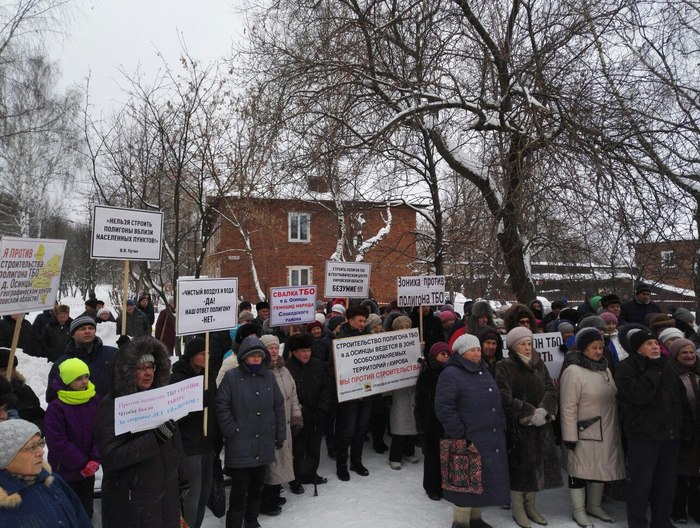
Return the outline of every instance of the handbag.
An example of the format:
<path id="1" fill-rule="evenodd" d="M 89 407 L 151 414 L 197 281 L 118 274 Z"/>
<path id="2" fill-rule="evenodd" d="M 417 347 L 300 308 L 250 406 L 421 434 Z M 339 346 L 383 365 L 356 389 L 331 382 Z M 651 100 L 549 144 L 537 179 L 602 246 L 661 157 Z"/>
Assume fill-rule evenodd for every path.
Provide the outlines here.
<path id="1" fill-rule="evenodd" d="M 440 443 L 440 454 L 442 485 L 442 489 L 462 493 L 483 494 L 482 467 L 482 459 L 475 445 L 467 439 L 442 439 Z"/>

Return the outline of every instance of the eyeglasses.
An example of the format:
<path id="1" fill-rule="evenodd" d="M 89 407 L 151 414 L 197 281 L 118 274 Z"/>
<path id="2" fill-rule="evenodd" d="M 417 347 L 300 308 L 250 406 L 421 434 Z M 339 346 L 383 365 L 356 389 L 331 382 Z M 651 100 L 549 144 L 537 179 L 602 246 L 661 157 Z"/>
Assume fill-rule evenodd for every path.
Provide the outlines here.
<path id="1" fill-rule="evenodd" d="M 46 441 L 44 439 L 40 439 L 40 440 L 32 444 L 30 444 L 20 449 L 21 452 L 34 453 L 40 450 L 41 450 L 42 452 L 46 445 Z"/>
<path id="2" fill-rule="evenodd" d="M 149 365 L 151 366 L 145 365 L 141 366 L 138 366 L 136 370 L 139 372 L 143 372 L 150 371 L 155 372 L 156 368 L 154 365 Z"/>

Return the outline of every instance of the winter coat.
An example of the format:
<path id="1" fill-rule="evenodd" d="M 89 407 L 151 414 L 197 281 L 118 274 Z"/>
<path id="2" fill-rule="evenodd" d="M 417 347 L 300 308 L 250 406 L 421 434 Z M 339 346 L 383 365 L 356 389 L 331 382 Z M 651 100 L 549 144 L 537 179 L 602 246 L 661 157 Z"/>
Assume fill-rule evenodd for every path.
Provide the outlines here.
<path id="1" fill-rule="evenodd" d="M 301 426 L 303 424 L 301 407 L 297 395 L 296 384 L 289 371 L 284 365 L 284 361 L 280 355 L 277 361 L 270 369 L 274 375 L 278 387 L 284 400 L 286 439 L 282 448 L 275 450 L 275 460 L 268 466 L 264 483 L 271 485 L 281 484 L 294 480 L 294 476 L 291 423 Z"/>
<path id="2" fill-rule="evenodd" d="M 115 398 L 139 392 L 136 383 L 136 360 L 146 352 L 154 355 L 156 369 L 151 389 L 168 385 L 170 374 L 170 363 L 166 349 L 155 338 L 145 336 L 134 339 L 115 358 L 113 391 L 100 402 L 96 419 L 95 434 L 104 472 L 102 483 L 102 528 L 128 527 L 133 528 L 180 528 L 180 484 L 188 480 L 181 463 L 185 457 L 179 430 L 167 441 L 161 442 L 153 429 L 134 433 L 126 432 L 115 437 Z"/>
<path id="3" fill-rule="evenodd" d="M 68 482 L 84 480 L 80 472 L 90 460 L 100 462 L 100 456 L 98 452 L 93 429 L 100 397 L 95 396 L 87 402 L 79 405 L 70 405 L 57 398 L 48 405 L 45 421 L 45 434 L 48 450 L 48 460 L 55 472 Z M 54 385 L 55 390 L 69 390 L 60 379 L 56 378 Z"/>
<path id="4" fill-rule="evenodd" d="M 41 471 L 36 482 L 29 486 L 6 471 L 0 469 L 0 526 L 10 528 L 92 528 L 93 525 L 76 494 L 58 475 L 52 475 L 49 468 L 45 467 Z"/>
<path id="5" fill-rule="evenodd" d="M 26 384 L 26 379 L 17 369 L 13 369 L 11 384 L 13 394 L 18 398 L 14 408 L 18 413 L 19 418 L 34 423 L 42 431 L 44 431 L 44 420 L 45 412 L 41 406 L 41 402 L 30 386 Z"/>
<path id="6" fill-rule="evenodd" d="M 126 328 L 126 334 L 132 338 L 151 334 L 151 325 L 145 313 L 136 308 L 133 313 L 129 314 L 127 311 Z M 120 314 L 116 319 L 117 331 L 120 335 L 122 331 L 122 315 Z"/>
<path id="7" fill-rule="evenodd" d="M 65 360 L 73 357 L 77 357 L 86 363 L 90 370 L 90 379 L 94 384 L 98 395 L 102 397 L 106 395 L 110 390 L 112 386 L 112 363 L 119 349 L 114 347 L 103 345 L 102 341 L 99 337 L 95 337 L 91 347 L 77 347 L 74 339 L 71 339 L 66 346 L 65 354 L 56 360 L 49 371 L 46 394 L 46 401 L 49 403 L 56 398 L 56 393 L 52 386 L 53 381 L 59 373 L 58 367 Z"/>
<path id="8" fill-rule="evenodd" d="M 428 313 L 423 315 L 423 332 L 422 339 L 424 343 L 424 357 L 429 356 L 429 351 L 433 344 L 439 341 L 443 341 L 443 332 L 440 320 L 431 309 Z M 420 328 L 420 317 L 419 310 L 422 308 L 418 307 L 419 308 L 414 308 L 410 316 L 412 323 L 412 328 Z"/>
<path id="9" fill-rule="evenodd" d="M 204 411 L 197 411 L 191 412 L 177 421 L 186 456 L 200 455 L 214 452 L 214 440 L 217 434 L 218 426 L 216 419 L 215 399 L 216 389 L 210 375 L 209 389 L 203 394 L 204 406 L 208 407 L 207 436 L 204 436 L 203 425 Z M 203 376 L 203 370 L 199 375 L 194 372 L 186 359 L 182 357 L 173 365 L 170 380 L 171 384 L 199 376 Z"/>
<path id="10" fill-rule="evenodd" d="M 333 364 L 333 340 L 335 336 L 331 334 L 325 335 L 318 341 L 318 346 L 312 349 L 312 357 L 320 360 L 327 364 Z"/>
<path id="11" fill-rule="evenodd" d="M 389 416 L 391 433 L 397 435 L 416 435 L 417 431 L 414 412 L 415 410 L 415 387 L 408 387 L 392 391 L 392 401 Z"/>
<path id="12" fill-rule="evenodd" d="M 619 363 L 614 379 L 618 389 L 618 398 L 623 428 L 626 438 L 653 441 L 663 441 L 679 439 L 685 436 L 683 429 L 691 424 L 683 422 L 689 418 L 690 411 L 686 395 L 681 381 L 667 358 L 663 357 L 653 360 L 633 352 L 628 358 Z"/>
<path id="13" fill-rule="evenodd" d="M 532 492 L 562 486 L 558 453 L 555 446 L 552 426 L 548 423 L 540 427 L 519 423 L 530 417 L 539 406 L 547 411 L 548 417 L 556 416 L 558 408 L 558 399 L 557 390 L 553 384 L 546 367 L 538 352 L 533 350 L 531 360 L 527 364 L 516 352 L 496 364 L 496 382 L 501 392 L 507 423 L 508 457 L 511 489 L 515 491 Z"/>
<path id="14" fill-rule="evenodd" d="M 170 306 L 166 306 L 159 314 L 156 322 L 155 331 L 155 337 L 164 344 L 169 354 L 172 355 L 174 350 L 176 338 L 175 332 L 176 330 L 176 323 L 175 316 Z"/>
<path id="15" fill-rule="evenodd" d="M 661 309 L 657 304 L 650 302 L 647 304 L 642 304 L 637 301 L 635 297 L 629 301 L 626 302 L 621 305 L 621 318 L 627 323 L 632 323 L 645 324 L 645 319 L 649 314 L 662 313 Z"/>
<path id="16" fill-rule="evenodd" d="M 65 353 L 66 346 L 71 337 L 70 334 L 70 325 L 73 319 L 69 318 L 63 326 L 54 318 L 43 328 L 42 341 L 46 357 L 50 362 L 54 362 Z"/>
<path id="17" fill-rule="evenodd" d="M 227 372 L 237 367 L 238 365 L 238 360 L 237 355 L 233 354 L 224 359 L 217 375 L 216 382 L 216 386 L 219 387 L 226 373 Z"/>
<path id="18" fill-rule="evenodd" d="M 31 323 L 24 318 L 20 328 L 19 339 L 17 345 L 23 352 L 31 356 L 38 357 L 47 357 L 39 336 L 32 327 Z M 11 348 L 15 327 L 15 321 L 11 316 L 7 315 L 0 319 L 0 347 Z"/>
<path id="19" fill-rule="evenodd" d="M 264 466 L 274 461 L 275 443 L 286 440 L 284 400 L 273 373 L 262 363 L 259 372 L 252 374 L 245 363 L 241 363 L 237 368 L 227 371 L 217 391 L 217 414 L 220 428 L 225 441 L 225 468 L 250 468 Z"/>
<path id="20" fill-rule="evenodd" d="M 700 474 L 700 394 L 699 390 L 700 380 L 700 359 L 696 361 L 694 367 L 689 368 L 682 365 L 673 358 L 670 362 L 678 374 L 683 384 L 690 407 L 692 420 L 690 428 L 692 431 L 692 438 L 683 439 L 679 453 L 678 466 L 678 474 L 696 477 Z"/>
<path id="21" fill-rule="evenodd" d="M 574 450 L 565 452 L 566 459 L 565 466 L 569 474 L 581 479 L 603 481 L 613 481 L 625 478 L 624 454 L 622 449 L 621 436 L 616 397 L 617 389 L 609 368 L 601 371 L 590 367 L 594 364 L 579 352 L 573 352 L 576 356 L 560 378 L 560 419 L 563 442 L 577 442 Z M 586 421 L 595 421 L 586 427 Z"/>
<path id="22" fill-rule="evenodd" d="M 488 371 L 486 363 L 481 361 L 478 365 L 455 353 L 449 360 L 438 380 L 435 399 L 435 409 L 437 417 L 443 425 L 446 439 L 468 439 L 474 444 L 482 458 L 482 471 L 483 493 L 478 495 L 444 490 L 443 497 L 459 507 L 478 507 L 506 504 L 510 499 L 508 480 L 508 466 L 506 450 L 505 423 L 500 393 L 494 380 Z"/>
<path id="23" fill-rule="evenodd" d="M 419 375 L 416 386 L 415 399 L 414 415 L 416 423 L 417 432 L 423 434 L 427 444 L 433 445 L 444 437 L 444 431 L 441 423 L 438 419 L 435 412 L 435 394 L 440 374 L 443 370 L 443 364 L 436 360 L 435 358 L 429 357 L 423 367 Z"/>
<path id="24" fill-rule="evenodd" d="M 332 395 L 331 379 L 326 366 L 322 361 L 312 357 L 307 364 L 303 364 L 293 356 L 286 361 L 285 365 L 295 382 L 298 399 L 301 406 L 304 428 L 322 428 L 324 417 L 331 407 Z"/>
<path id="25" fill-rule="evenodd" d="M 139 301 L 137 300 L 135 301 L 137 310 L 144 314 L 149 322 L 149 326 L 152 326 L 155 320 L 155 309 L 153 304 L 151 300 L 149 300 L 147 305 L 145 308 L 141 306 Z"/>

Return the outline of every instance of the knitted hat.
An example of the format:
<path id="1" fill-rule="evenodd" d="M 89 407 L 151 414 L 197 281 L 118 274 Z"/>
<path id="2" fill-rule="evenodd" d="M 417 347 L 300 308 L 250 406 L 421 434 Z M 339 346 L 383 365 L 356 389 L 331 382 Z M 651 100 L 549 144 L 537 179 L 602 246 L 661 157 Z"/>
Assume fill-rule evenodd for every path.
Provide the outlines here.
<path id="1" fill-rule="evenodd" d="M 76 330 L 82 327 L 90 325 L 91 326 L 96 327 L 95 320 L 91 317 L 86 315 L 77 318 L 71 322 L 70 329 L 70 336 L 72 337 Z"/>
<path id="2" fill-rule="evenodd" d="M 606 324 L 610 324 L 612 323 L 617 324 L 618 321 L 616 316 L 613 313 L 609 312 L 604 312 L 599 315 L 599 316 Z"/>
<path id="3" fill-rule="evenodd" d="M 306 325 L 306 331 L 310 333 L 313 329 L 314 328 L 320 328 L 321 330 L 323 329 L 323 325 L 318 321 L 315 320 L 315 321 Z"/>
<path id="4" fill-rule="evenodd" d="M 605 330 L 606 324 L 604 320 L 600 316 L 594 315 L 589 315 L 580 320 L 578 324 L 578 329 L 580 330 L 584 328 L 595 328 L 599 330 Z"/>
<path id="5" fill-rule="evenodd" d="M 149 353 L 147 353 L 142 355 L 137 359 L 136 364 L 139 365 L 147 363 L 151 363 L 155 365 L 155 359 L 153 355 Z"/>
<path id="6" fill-rule="evenodd" d="M 188 341 L 185 347 L 184 356 L 185 359 L 190 359 L 196 355 L 200 353 L 205 351 L 205 340 L 200 337 L 195 337 Z"/>
<path id="7" fill-rule="evenodd" d="M 509 350 L 514 350 L 519 343 L 529 339 L 531 340 L 533 335 L 530 329 L 524 327 L 518 326 L 509 331 L 506 336 L 506 344 Z"/>
<path id="8" fill-rule="evenodd" d="M 412 326 L 412 322 L 410 318 L 406 316 L 398 316 L 393 320 L 392 325 L 392 330 L 397 330 L 402 326 L 407 325 Z"/>
<path id="9" fill-rule="evenodd" d="M 249 335 L 242 342 L 237 354 L 239 363 L 242 363 L 247 356 L 254 354 L 258 354 L 265 358 L 267 354 L 267 350 L 264 344 L 257 336 Z"/>
<path id="10" fill-rule="evenodd" d="M 315 310 L 320 310 L 325 311 L 325 304 L 324 302 L 319 300 L 320 301 L 316 301 L 315 306 Z"/>
<path id="11" fill-rule="evenodd" d="M 251 311 L 248 310 L 244 310 L 240 312 L 239 311 L 238 320 L 239 325 L 240 323 L 251 322 L 255 320 L 255 317 Z"/>
<path id="12" fill-rule="evenodd" d="M 21 419 L 12 419 L 0 422 L 0 470 L 5 470 L 19 452 L 32 437 L 40 434 L 38 427 L 32 423 Z"/>
<path id="13" fill-rule="evenodd" d="M 313 340 L 311 336 L 307 334 L 296 334 L 287 338 L 285 345 L 285 351 L 291 353 L 299 349 L 312 348 L 313 344 Z"/>
<path id="14" fill-rule="evenodd" d="M 452 353 L 448 344 L 442 341 L 438 341 L 432 345 L 429 352 L 430 356 L 434 358 L 441 352 L 447 352 L 450 356 Z"/>
<path id="15" fill-rule="evenodd" d="M 368 333 L 369 332 L 374 328 L 382 323 L 382 320 L 380 316 L 374 313 L 371 313 L 367 319 L 365 329 Z"/>
<path id="16" fill-rule="evenodd" d="M 100 319 L 102 315 L 106 313 L 107 314 L 111 314 L 110 310 L 107 308 L 100 308 L 102 309 L 98 310 L 96 316 Z"/>
<path id="17" fill-rule="evenodd" d="M 685 336 L 683 332 L 679 329 L 674 327 L 670 327 L 672 328 L 667 328 L 660 332 L 658 337 L 660 342 L 666 345 L 667 340 L 674 338 L 684 338 Z"/>
<path id="18" fill-rule="evenodd" d="M 271 345 L 275 345 L 280 346 L 280 342 L 278 337 L 270 334 L 265 334 L 267 335 L 263 335 L 260 339 L 266 349 Z"/>
<path id="19" fill-rule="evenodd" d="M 97 300 L 94 298 L 90 298 L 85 301 L 84 305 L 95 309 L 97 306 Z"/>
<path id="20" fill-rule="evenodd" d="M 341 316 L 334 316 L 329 319 L 328 325 L 328 329 L 332 332 L 340 325 L 344 323 L 346 321 L 345 317 Z"/>
<path id="21" fill-rule="evenodd" d="M 131 299 L 128 299 L 126 303 L 127 306 L 135 306 L 135 301 Z"/>
<path id="22" fill-rule="evenodd" d="M 445 310 L 440 312 L 439 317 L 439 318 L 442 323 L 449 321 L 453 321 L 457 318 L 454 312 L 450 310 Z"/>
<path id="23" fill-rule="evenodd" d="M 688 310 L 684 308 L 677 308 L 671 311 L 673 316 L 676 320 L 684 322 L 688 324 L 694 324 L 695 319 L 692 313 Z"/>
<path id="24" fill-rule="evenodd" d="M 467 334 L 463 334 L 454 341 L 452 348 L 454 352 L 461 355 L 468 350 L 475 348 L 481 348 L 481 344 L 479 340 L 475 335 Z"/>
<path id="25" fill-rule="evenodd" d="M 651 293 L 651 288 L 649 284 L 644 283 L 640 283 L 636 286 L 635 291 L 635 295 L 637 295 L 644 292 L 648 292 Z"/>
<path id="26" fill-rule="evenodd" d="M 565 320 L 560 320 L 556 327 L 556 331 L 561 332 L 559 333 L 570 332 L 574 333 L 574 327 L 569 321 Z"/>
<path id="27" fill-rule="evenodd" d="M 339 314 L 345 314 L 346 312 L 346 310 L 344 306 L 340 304 L 336 304 L 332 306 L 331 311 Z"/>
<path id="28" fill-rule="evenodd" d="M 611 294 L 607 294 L 601 297 L 601 304 L 603 308 L 607 308 L 609 306 L 613 304 L 621 304 L 621 300 L 620 299 L 616 294 L 612 293 Z"/>
<path id="29" fill-rule="evenodd" d="M 452 304 L 447 303 L 440 307 L 440 312 L 449 311 L 454 313 L 454 308 L 452 305 Z"/>
<path id="30" fill-rule="evenodd" d="M 603 337 L 598 329 L 589 327 L 578 331 L 575 337 L 576 347 L 579 351 L 583 352 L 592 342 L 597 341 L 603 341 Z"/>
<path id="31" fill-rule="evenodd" d="M 670 345 L 669 350 L 671 357 L 677 357 L 680 351 L 684 348 L 690 345 L 695 351 L 696 347 L 695 344 L 691 341 L 685 338 L 681 338 L 676 340 Z"/>
<path id="32" fill-rule="evenodd" d="M 80 359 L 73 357 L 66 360 L 60 363 L 58 368 L 60 377 L 64 384 L 68 385 L 79 377 L 90 373 L 88 365 Z"/>
<path id="33" fill-rule="evenodd" d="M 5 369 L 8 367 L 10 353 L 11 349 L 4 347 L 0 347 L 0 368 Z M 18 360 L 16 354 L 13 359 L 13 368 L 16 368 L 18 364 Z"/>
<path id="34" fill-rule="evenodd" d="M 326 320 L 326 318 L 324 314 L 320 313 L 316 313 L 315 316 L 315 320 L 319 322 L 322 326 L 325 324 Z"/>
<path id="35" fill-rule="evenodd" d="M 649 332 L 644 330 L 640 330 L 633 333 L 629 338 L 630 347 L 632 353 L 637 353 L 639 349 L 646 341 L 651 340 L 657 341 L 656 336 Z"/>

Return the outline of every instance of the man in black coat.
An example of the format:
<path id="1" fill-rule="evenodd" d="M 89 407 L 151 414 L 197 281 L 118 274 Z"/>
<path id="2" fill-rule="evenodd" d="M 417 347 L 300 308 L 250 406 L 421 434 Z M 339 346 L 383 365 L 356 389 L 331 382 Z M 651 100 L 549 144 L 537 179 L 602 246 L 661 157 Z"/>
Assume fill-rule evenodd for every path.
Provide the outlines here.
<path id="1" fill-rule="evenodd" d="M 303 427 L 295 436 L 293 440 L 293 449 L 294 471 L 296 479 L 303 484 L 321 484 L 327 482 L 326 478 L 318 476 L 316 472 L 320 462 L 320 453 L 325 417 L 330 407 L 330 379 L 326 365 L 323 361 L 312 357 L 311 352 L 312 339 L 310 335 L 298 334 L 289 337 L 285 346 L 290 355 L 285 365 L 291 374 L 296 384 L 297 396 L 302 407 Z"/>
<path id="2" fill-rule="evenodd" d="M 627 323 L 632 323 L 645 324 L 645 319 L 648 314 L 658 313 L 662 313 L 661 307 L 651 301 L 651 289 L 649 285 L 644 283 L 639 283 L 635 289 L 635 295 L 633 299 L 621 305 L 621 319 Z"/>

